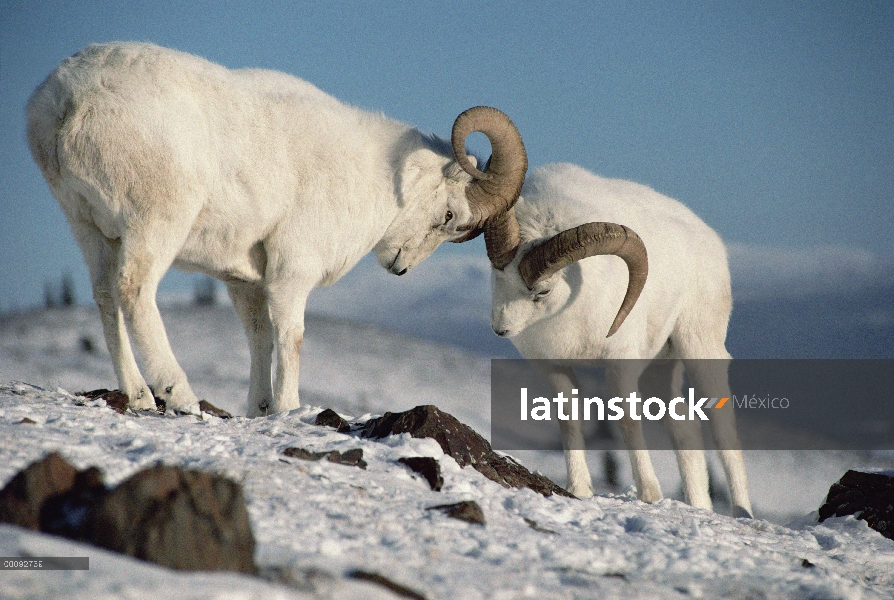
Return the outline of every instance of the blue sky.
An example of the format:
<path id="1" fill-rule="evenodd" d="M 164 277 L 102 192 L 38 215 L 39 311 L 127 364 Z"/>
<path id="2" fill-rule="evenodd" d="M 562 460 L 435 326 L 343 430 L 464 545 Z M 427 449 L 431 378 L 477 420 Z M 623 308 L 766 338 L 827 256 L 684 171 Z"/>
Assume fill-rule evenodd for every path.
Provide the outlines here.
<path id="1" fill-rule="evenodd" d="M 508 112 L 523 133 L 532 167 L 559 161 L 574 162 L 603 175 L 636 180 L 684 202 L 733 245 L 806 249 L 833 246 L 891 264 L 894 242 L 894 4 L 877 2 L 668 2 L 664 3 L 428 2 L 281 2 L 0 2 L 0 311 L 41 303 L 45 281 L 73 273 L 81 300 L 89 298 L 86 268 L 63 218 L 25 145 L 23 108 L 31 91 L 64 58 L 89 43 L 121 39 L 150 41 L 204 56 L 229 67 L 263 67 L 289 72 L 344 100 L 446 136 L 456 115 L 470 105 L 489 104 Z M 438 252 L 481 252 L 478 242 Z"/>

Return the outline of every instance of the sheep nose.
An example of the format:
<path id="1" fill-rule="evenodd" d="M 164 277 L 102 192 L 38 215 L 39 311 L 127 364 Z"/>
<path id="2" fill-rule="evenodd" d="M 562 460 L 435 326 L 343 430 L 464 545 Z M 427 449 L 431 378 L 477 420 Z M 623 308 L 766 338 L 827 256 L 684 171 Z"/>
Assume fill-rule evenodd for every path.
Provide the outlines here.
<path id="1" fill-rule="evenodd" d="M 409 268 L 405 268 L 400 271 L 396 273 L 396 275 L 401 276 L 407 273 L 408 269 Z"/>
<path id="2" fill-rule="evenodd" d="M 509 330 L 505 329 L 497 329 L 492 327 L 493 330 L 495 334 L 501 337 L 505 337 Z"/>

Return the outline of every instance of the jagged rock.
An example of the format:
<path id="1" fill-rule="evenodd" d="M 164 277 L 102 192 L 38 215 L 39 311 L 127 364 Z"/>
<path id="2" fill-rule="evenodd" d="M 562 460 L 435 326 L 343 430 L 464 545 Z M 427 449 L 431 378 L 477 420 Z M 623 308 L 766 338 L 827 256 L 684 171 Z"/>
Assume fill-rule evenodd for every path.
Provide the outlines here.
<path id="1" fill-rule="evenodd" d="M 480 506 L 475 501 L 463 501 L 458 503 L 432 506 L 425 510 L 440 510 L 450 517 L 483 526 L 485 523 L 483 512 Z"/>
<path id="2" fill-rule="evenodd" d="M 229 570 L 250 573 L 257 572 L 253 557 L 255 545 L 241 488 L 237 483 L 217 475 L 160 465 L 139 472 L 110 491 L 103 485 L 100 471 L 94 467 L 79 472 L 58 454 L 53 453 L 18 473 L 0 493 L 0 521 L 6 522 L 88 543 L 176 569 L 191 570 Z"/>
<path id="3" fill-rule="evenodd" d="M 226 570 L 250 573 L 257 572 L 253 557 L 255 545 L 241 488 L 237 483 L 218 475 L 168 466 L 159 465 L 136 473 L 104 497 L 91 511 L 87 518 L 91 542 L 96 545 L 176 569 L 189 570 Z"/>
<path id="4" fill-rule="evenodd" d="M 398 462 L 407 466 L 408 468 L 424 477 L 433 491 L 440 491 L 443 485 L 443 480 L 439 463 L 434 458 L 428 457 L 405 457 L 398 459 Z"/>
<path id="5" fill-rule="evenodd" d="M 36 424 L 36 421 L 33 420 L 27 417 L 25 417 L 16 423 L 19 424 Z"/>
<path id="6" fill-rule="evenodd" d="M 232 418 L 232 414 L 222 409 L 218 408 L 205 400 L 201 400 L 199 403 L 199 407 L 201 412 L 205 412 L 223 419 L 228 419 Z"/>
<path id="7" fill-rule="evenodd" d="M 60 455 L 54 452 L 48 455 L 41 460 L 33 463 L 14 476 L 0 492 L 0 521 L 35 530 L 40 530 L 42 507 L 48 499 L 67 493 L 74 485 L 78 471 Z"/>
<path id="8" fill-rule="evenodd" d="M 423 405 L 401 413 L 386 413 L 381 417 L 367 421 L 363 426 L 361 434 L 365 437 L 379 439 L 392 434 L 407 433 L 416 438 L 428 437 L 437 441 L 444 453 L 452 457 L 462 467 L 471 465 L 486 477 L 506 487 L 522 488 L 527 487 L 548 497 L 553 494 L 574 497 L 543 475 L 532 473 L 511 458 L 494 452 L 489 442 L 451 415 L 431 405 Z"/>
<path id="9" fill-rule="evenodd" d="M 333 410 L 327 408 L 317 415 L 315 422 L 315 425 L 322 426 L 327 426 L 335 428 L 338 433 L 347 433 L 350 429 L 350 424 L 341 417 Z"/>
<path id="10" fill-rule="evenodd" d="M 819 522 L 834 516 L 843 516 L 859 513 L 857 518 L 866 521 L 868 525 L 889 539 L 894 539 L 894 473 L 870 473 L 848 470 L 838 483 L 832 485 L 824 503 L 819 509 Z"/>
<path id="11" fill-rule="evenodd" d="M 293 458 L 297 458 L 302 460 L 317 461 L 325 458 L 330 462 L 352 466 L 356 466 L 362 469 L 366 469 L 367 464 L 363 459 L 362 449 L 351 449 L 344 452 L 334 451 L 329 451 L 315 452 L 300 448 L 294 447 L 290 447 L 283 450 L 283 455 Z"/>

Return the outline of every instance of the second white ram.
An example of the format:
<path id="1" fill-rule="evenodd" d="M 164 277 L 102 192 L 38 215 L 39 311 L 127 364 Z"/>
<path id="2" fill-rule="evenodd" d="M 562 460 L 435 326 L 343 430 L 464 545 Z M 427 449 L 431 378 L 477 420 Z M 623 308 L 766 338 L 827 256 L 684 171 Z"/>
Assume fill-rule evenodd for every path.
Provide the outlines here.
<path id="1" fill-rule="evenodd" d="M 648 359 L 644 360 L 613 360 L 607 374 L 610 395 L 623 397 L 639 388 L 643 397 L 673 398 L 680 396 L 683 368 L 700 396 L 729 398 L 725 341 L 732 303 L 726 250 L 719 236 L 684 205 L 634 182 L 602 178 L 569 163 L 543 166 L 529 175 L 517 205 L 505 215 L 509 224 L 490 234 L 503 239 L 511 260 L 492 269 L 493 306 L 491 321 L 496 334 L 509 338 L 526 359 Z M 698 422 L 666 420 L 677 454 L 687 503 L 710 510 L 707 469 Z M 735 515 L 751 514 L 746 475 L 731 406 L 712 412 L 710 423 L 730 488 Z M 650 503 L 663 498 L 643 437 L 642 422 L 626 416 L 619 422 L 629 453 L 639 498 Z M 593 495 L 579 421 L 560 421 L 569 479 L 568 490 L 581 498 Z M 554 387 L 568 398 L 580 387 L 569 367 L 552 367 L 547 374 Z M 602 258 L 598 255 L 615 255 L 624 259 Z"/>

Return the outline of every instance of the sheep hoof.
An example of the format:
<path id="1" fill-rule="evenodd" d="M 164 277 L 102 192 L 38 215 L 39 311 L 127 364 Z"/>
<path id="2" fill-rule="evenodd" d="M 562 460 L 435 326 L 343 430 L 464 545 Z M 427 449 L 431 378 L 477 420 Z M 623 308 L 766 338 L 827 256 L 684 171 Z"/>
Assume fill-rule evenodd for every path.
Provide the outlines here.
<path id="1" fill-rule="evenodd" d="M 189 415 L 200 416 L 201 412 L 200 407 L 198 403 L 189 405 L 174 407 L 172 409 L 175 414 L 182 415 Z"/>
<path id="2" fill-rule="evenodd" d="M 135 411 L 156 411 L 157 409 L 155 399 L 150 390 L 144 388 L 135 393 L 128 395 L 130 399 L 128 405 L 128 407 Z"/>
<path id="3" fill-rule="evenodd" d="M 734 505 L 732 508 L 731 515 L 734 518 L 745 518 L 752 519 L 754 518 L 750 511 L 738 505 Z"/>
<path id="4" fill-rule="evenodd" d="M 579 499 L 585 499 L 590 498 L 594 496 L 594 491 L 591 486 L 587 485 L 573 486 L 568 486 L 567 491 Z"/>

